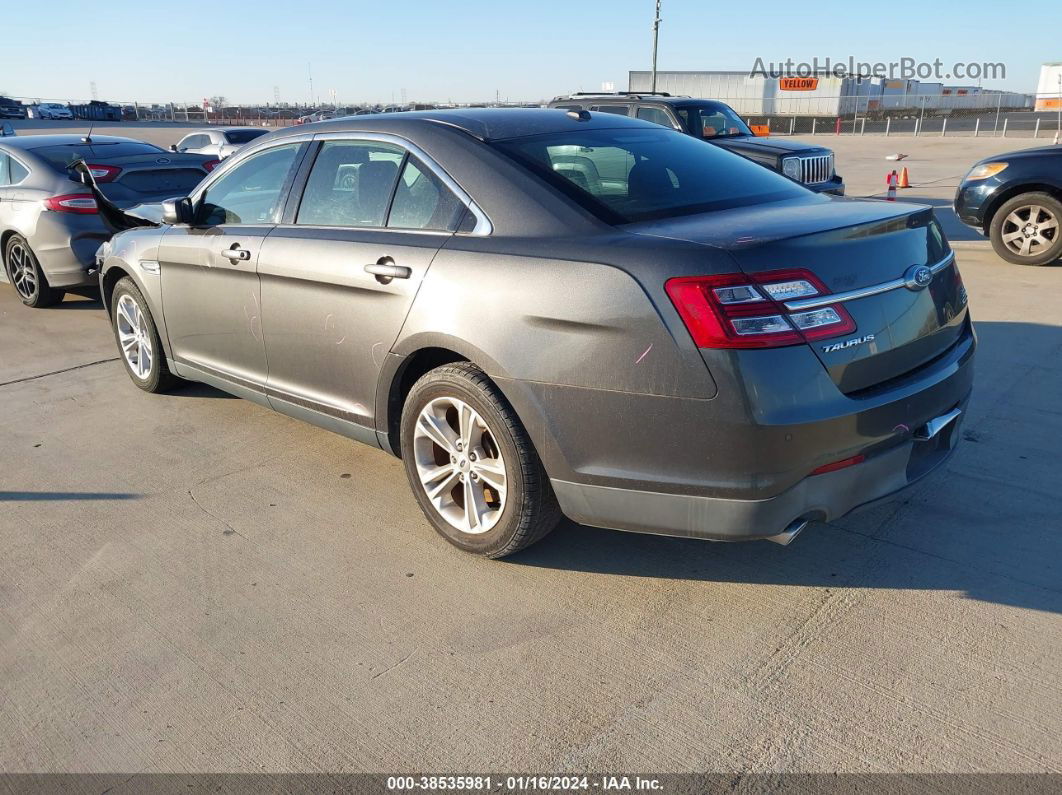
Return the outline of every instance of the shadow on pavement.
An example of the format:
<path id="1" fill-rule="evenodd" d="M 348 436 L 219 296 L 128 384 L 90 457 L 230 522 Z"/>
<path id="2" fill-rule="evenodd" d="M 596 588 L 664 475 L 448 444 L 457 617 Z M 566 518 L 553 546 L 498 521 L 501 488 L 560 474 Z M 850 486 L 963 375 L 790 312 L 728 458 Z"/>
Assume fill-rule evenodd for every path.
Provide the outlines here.
<path id="1" fill-rule="evenodd" d="M 564 523 L 545 540 L 508 560 L 513 564 L 605 574 L 739 583 L 831 587 L 954 591 L 971 599 L 1062 614 L 1062 490 L 1057 467 L 1057 447 L 1062 434 L 1062 327 L 1019 323 L 979 323 L 978 383 L 963 429 L 964 441 L 946 467 L 892 500 L 827 524 L 812 524 L 787 548 L 764 542 L 727 544 L 624 533 Z"/>
<path id="2" fill-rule="evenodd" d="M 0 502 L 7 501 L 73 501 L 130 500 L 139 499 L 141 495 L 129 493 L 89 492 L 26 491 L 0 491 Z"/>

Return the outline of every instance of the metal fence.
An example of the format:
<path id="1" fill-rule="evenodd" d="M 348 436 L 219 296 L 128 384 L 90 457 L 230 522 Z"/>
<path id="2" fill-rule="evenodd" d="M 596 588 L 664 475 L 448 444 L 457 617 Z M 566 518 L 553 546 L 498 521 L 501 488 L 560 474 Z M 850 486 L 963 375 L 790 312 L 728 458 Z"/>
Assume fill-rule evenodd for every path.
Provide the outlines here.
<path id="1" fill-rule="evenodd" d="M 974 95 L 926 94 L 878 97 L 828 96 L 800 97 L 726 97 L 726 101 L 748 122 L 770 135 L 845 135 L 1011 137 L 1062 140 L 1062 110 L 1035 110 L 1013 93 L 987 92 Z M 365 107 L 384 111 L 380 106 L 357 105 L 333 107 L 227 105 L 208 109 L 187 101 L 158 103 L 43 100 L 39 98 L 19 98 L 31 118 L 38 115 L 41 102 L 54 102 L 69 108 L 77 119 L 105 122 L 132 121 L 182 123 L 204 125 L 246 125 L 276 127 L 294 125 L 299 117 L 321 110 L 330 110 L 340 115 L 353 113 Z M 505 105 L 537 106 L 540 102 L 510 103 Z M 1022 107 L 1006 106 L 1005 101 Z M 386 110 L 400 110 L 392 105 Z"/>

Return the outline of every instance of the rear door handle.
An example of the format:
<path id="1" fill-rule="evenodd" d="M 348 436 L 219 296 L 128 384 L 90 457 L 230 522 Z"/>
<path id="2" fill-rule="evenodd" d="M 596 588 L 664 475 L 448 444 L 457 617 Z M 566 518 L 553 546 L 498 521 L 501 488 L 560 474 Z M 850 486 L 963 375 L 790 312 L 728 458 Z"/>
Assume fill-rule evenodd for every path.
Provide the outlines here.
<path id="1" fill-rule="evenodd" d="M 365 271 L 375 276 L 381 283 L 385 284 L 396 278 L 402 279 L 406 279 L 410 278 L 412 272 L 409 267 L 401 266 L 396 265 L 390 257 L 384 257 L 373 264 L 367 264 L 363 267 Z"/>
<path id="2" fill-rule="evenodd" d="M 251 251 L 241 248 L 236 243 L 232 248 L 223 250 L 221 251 L 221 255 L 231 261 L 249 260 L 251 256 Z"/>

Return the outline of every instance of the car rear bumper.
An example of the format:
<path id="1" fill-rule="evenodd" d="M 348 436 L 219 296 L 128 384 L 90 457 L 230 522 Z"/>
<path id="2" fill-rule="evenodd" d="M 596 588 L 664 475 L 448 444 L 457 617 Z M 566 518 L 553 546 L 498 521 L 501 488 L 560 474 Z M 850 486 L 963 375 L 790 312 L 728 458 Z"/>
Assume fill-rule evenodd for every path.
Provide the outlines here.
<path id="1" fill-rule="evenodd" d="M 932 472 L 947 460 L 955 449 L 963 416 L 959 415 L 932 439 L 925 441 L 907 440 L 860 463 L 836 471 L 807 477 L 777 496 L 760 500 L 745 500 L 620 489 L 555 480 L 550 480 L 563 512 L 572 520 L 587 525 L 644 533 L 722 541 L 739 541 L 776 538 L 790 528 L 797 529 L 806 521 L 832 521 L 860 507 L 896 494 Z"/>
<path id="2" fill-rule="evenodd" d="M 55 288 L 69 288 L 96 285 L 95 254 L 101 244 L 111 237 L 97 215 L 83 215 L 42 212 L 38 219 L 36 229 L 28 241 L 50 285 Z"/>
<path id="3" fill-rule="evenodd" d="M 729 352 L 710 368 L 720 385 L 718 396 L 703 400 L 580 389 L 499 379 L 499 384 L 523 420 L 542 459 L 564 514 L 576 522 L 613 529 L 720 540 L 747 540 L 774 537 L 798 520 L 833 520 L 866 503 L 886 497 L 914 483 L 944 462 L 955 447 L 962 415 L 929 442 L 914 439 L 930 421 L 965 407 L 972 391 L 976 338 L 968 324 L 959 340 L 938 358 L 912 373 L 851 397 L 840 392 L 812 352 L 793 347 L 773 351 Z M 861 455 L 863 462 L 818 475 L 810 474 L 822 466 Z"/>

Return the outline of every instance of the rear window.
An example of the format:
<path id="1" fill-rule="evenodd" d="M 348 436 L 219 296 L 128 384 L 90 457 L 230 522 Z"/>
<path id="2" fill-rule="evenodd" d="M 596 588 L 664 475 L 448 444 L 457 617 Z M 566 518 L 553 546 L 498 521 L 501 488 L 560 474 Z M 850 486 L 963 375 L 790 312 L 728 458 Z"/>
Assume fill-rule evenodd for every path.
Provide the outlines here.
<path id="1" fill-rule="evenodd" d="M 236 144 L 245 144 L 265 134 L 268 130 L 239 130 L 226 132 L 225 136 L 229 143 Z"/>
<path id="2" fill-rule="evenodd" d="M 106 164 L 110 158 L 116 158 L 141 155 L 163 154 L 164 150 L 150 144 L 138 142 L 76 144 L 41 147 L 32 151 L 58 169 L 64 169 L 79 158 L 83 158 L 88 162 Z"/>
<path id="3" fill-rule="evenodd" d="M 676 131 L 607 129 L 566 132 L 496 142 L 494 146 L 604 220 L 614 224 L 678 216 L 807 196 L 808 190 L 747 159 Z"/>

